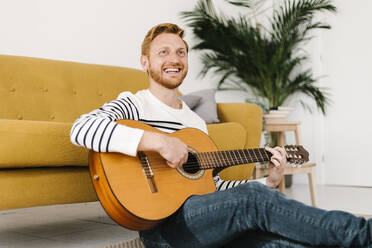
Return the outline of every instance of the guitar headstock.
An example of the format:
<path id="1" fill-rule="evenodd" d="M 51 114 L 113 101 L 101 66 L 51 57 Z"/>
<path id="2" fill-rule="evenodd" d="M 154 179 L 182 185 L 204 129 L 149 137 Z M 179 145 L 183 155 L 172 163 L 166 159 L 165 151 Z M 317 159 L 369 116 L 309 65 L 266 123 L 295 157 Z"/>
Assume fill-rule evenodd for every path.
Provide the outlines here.
<path id="1" fill-rule="evenodd" d="M 287 162 L 298 165 L 309 161 L 309 153 L 302 147 L 304 146 L 294 145 L 285 145 L 284 148 L 287 154 Z"/>

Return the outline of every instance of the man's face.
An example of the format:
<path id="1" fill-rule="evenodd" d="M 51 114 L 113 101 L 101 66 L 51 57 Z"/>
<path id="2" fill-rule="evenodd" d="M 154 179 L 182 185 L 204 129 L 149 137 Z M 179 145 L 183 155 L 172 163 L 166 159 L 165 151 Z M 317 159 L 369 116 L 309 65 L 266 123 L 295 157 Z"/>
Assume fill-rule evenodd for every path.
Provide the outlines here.
<path id="1" fill-rule="evenodd" d="M 183 41 L 180 37 L 174 34 L 168 33 L 164 33 L 159 35 L 153 40 L 151 44 L 149 53 L 148 62 L 144 67 L 149 73 L 150 78 L 151 78 L 156 82 L 169 89 L 173 89 L 178 87 L 182 82 L 187 74 L 188 68 L 188 57 L 185 43 Z"/>

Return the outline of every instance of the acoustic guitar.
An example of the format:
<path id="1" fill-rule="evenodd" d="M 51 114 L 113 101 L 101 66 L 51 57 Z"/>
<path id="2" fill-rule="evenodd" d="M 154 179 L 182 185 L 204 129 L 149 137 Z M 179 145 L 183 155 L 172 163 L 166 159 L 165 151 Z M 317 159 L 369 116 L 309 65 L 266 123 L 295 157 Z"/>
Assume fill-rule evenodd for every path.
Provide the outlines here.
<path id="1" fill-rule="evenodd" d="M 178 138 L 188 145 L 189 149 L 188 159 L 186 163 L 176 169 L 167 166 L 166 162 L 157 152 L 138 152 L 136 157 L 129 156 L 119 153 L 101 153 L 90 151 L 89 160 L 90 174 L 98 197 L 103 207 L 111 218 L 124 227 L 134 230 L 146 230 L 159 224 L 180 208 L 187 198 L 193 195 L 202 195 L 216 191 L 212 175 L 213 168 L 260 162 L 266 162 L 270 160 L 271 154 L 263 148 L 219 151 L 208 135 L 197 129 L 191 128 L 186 128 L 170 134 L 163 133 L 169 136 Z M 299 164 L 308 161 L 308 152 L 301 146 L 285 146 L 288 162 Z M 148 131 L 164 133 L 157 129 L 140 122 L 131 120 L 121 120 L 116 122 L 130 127 L 143 129 Z"/>

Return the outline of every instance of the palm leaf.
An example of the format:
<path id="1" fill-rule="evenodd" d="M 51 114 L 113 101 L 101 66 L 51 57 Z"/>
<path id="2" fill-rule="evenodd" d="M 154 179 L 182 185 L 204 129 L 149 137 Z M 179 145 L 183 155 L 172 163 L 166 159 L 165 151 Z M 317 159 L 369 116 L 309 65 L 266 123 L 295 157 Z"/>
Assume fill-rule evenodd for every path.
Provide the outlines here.
<path id="1" fill-rule="evenodd" d="M 227 2 L 233 5 L 242 7 L 251 8 L 252 6 L 252 5 L 251 1 L 237 0 L 227 0 Z"/>

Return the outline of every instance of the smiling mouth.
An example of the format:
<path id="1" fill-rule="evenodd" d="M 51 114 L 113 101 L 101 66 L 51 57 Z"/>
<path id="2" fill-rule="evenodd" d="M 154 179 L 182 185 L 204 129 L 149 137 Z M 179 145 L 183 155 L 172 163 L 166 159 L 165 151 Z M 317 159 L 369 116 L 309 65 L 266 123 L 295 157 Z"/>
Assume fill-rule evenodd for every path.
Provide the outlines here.
<path id="1" fill-rule="evenodd" d="M 162 72 L 169 73 L 176 73 L 181 72 L 181 68 L 166 68 L 162 70 L 164 71 Z"/>

